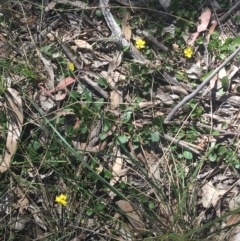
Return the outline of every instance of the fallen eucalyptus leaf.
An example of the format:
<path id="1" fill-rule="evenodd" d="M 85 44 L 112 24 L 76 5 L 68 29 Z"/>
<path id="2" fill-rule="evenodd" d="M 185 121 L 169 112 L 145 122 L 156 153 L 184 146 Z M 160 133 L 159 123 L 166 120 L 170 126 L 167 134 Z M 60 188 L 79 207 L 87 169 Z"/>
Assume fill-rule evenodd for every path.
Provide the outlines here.
<path id="1" fill-rule="evenodd" d="M 21 134 L 22 130 L 23 121 L 23 117 L 22 100 L 17 91 L 11 88 L 7 88 L 6 95 L 6 104 L 7 114 L 9 118 L 8 135 L 7 133 L 6 149 L 2 163 L 0 165 L 0 173 L 2 173 L 9 169 L 11 161 L 12 158 L 15 153 L 17 148 L 17 144 Z"/>

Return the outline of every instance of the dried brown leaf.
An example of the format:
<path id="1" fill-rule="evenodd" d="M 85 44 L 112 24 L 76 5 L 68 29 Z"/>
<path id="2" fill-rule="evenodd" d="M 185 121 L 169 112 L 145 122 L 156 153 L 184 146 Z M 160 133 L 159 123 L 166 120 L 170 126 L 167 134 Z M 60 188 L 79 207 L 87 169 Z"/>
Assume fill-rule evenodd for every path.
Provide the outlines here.
<path id="1" fill-rule="evenodd" d="M 17 192 L 16 194 L 18 198 L 19 212 L 21 214 L 23 214 L 24 213 L 24 209 L 27 209 L 29 206 L 29 201 L 28 199 L 21 189 L 22 188 L 17 188 L 16 192 Z"/>
<path id="2" fill-rule="evenodd" d="M 131 11 L 127 10 L 124 15 L 124 17 L 122 21 L 122 32 L 123 32 L 126 39 L 126 40 L 130 41 L 131 37 L 131 28 L 128 23 L 128 21 L 130 18 L 130 12 Z"/>
<path id="3" fill-rule="evenodd" d="M 135 229 L 140 230 L 146 229 L 145 228 L 145 227 L 142 216 L 139 211 L 135 210 L 129 202 L 124 200 L 120 200 L 116 202 L 116 203 L 121 210 L 126 213 L 126 215 L 129 221 Z"/>
<path id="4" fill-rule="evenodd" d="M 103 71 L 100 73 L 103 78 L 105 78 L 109 86 L 113 89 L 115 89 L 116 84 L 113 80 L 112 77 L 107 73 L 109 72 Z"/>
<path id="5" fill-rule="evenodd" d="M 202 23 L 198 24 L 197 32 L 196 32 L 191 35 L 191 39 L 189 43 L 187 43 L 191 46 L 193 46 L 195 42 L 198 37 L 200 32 L 202 32 L 206 30 L 210 20 L 211 16 L 211 10 L 208 8 L 206 8 L 204 12 L 203 12 L 199 18 L 199 19 L 201 22 Z"/>
<path id="6" fill-rule="evenodd" d="M 123 159 L 121 155 L 120 150 L 117 150 L 116 157 L 115 161 L 112 168 L 112 174 L 113 176 L 110 181 L 110 185 L 113 186 L 114 186 L 117 181 L 118 181 L 120 177 L 117 175 L 117 171 L 118 172 L 122 169 L 123 163 Z"/>
<path id="7" fill-rule="evenodd" d="M 53 93 L 57 91 L 66 89 L 67 86 L 75 82 L 75 78 L 74 80 L 72 77 L 68 77 L 64 79 L 59 82 L 60 83 L 56 86 L 57 87 L 48 91 L 51 93 Z"/>
<path id="8" fill-rule="evenodd" d="M 46 83 L 45 84 L 47 87 L 47 89 L 52 89 L 54 86 L 54 73 L 51 61 L 46 59 L 41 53 L 38 49 L 36 49 L 37 53 L 37 54 L 43 63 L 46 71 L 47 71 L 49 79 L 48 77 L 48 79 Z"/>
<path id="9" fill-rule="evenodd" d="M 26 226 L 26 225 L 30 220 L 30 218 L 28 217 L 24 217 L 21 215 L 17 215 L 19 216 L 12 216 L 10 223 L 10 227 L 14 230 L 18 231 L 23 230 Z"/>
<path id="10" fill-rule="evenodd" d="M 43 229 L 46 231 L 48 230 L 48 229 L 45 224 L 46 224 L 46 221 L 42 213 L 42 212 L 38 206 L 30 204 L 28 208 L 28 212 L 29 210 L 33 215 L 34 219 L 36 223 L 37 224 Z"/>
<path id="11" fill-rule="evenodd" d="M 199 35 L 199 32 L 196 32 L 192 34 L 191 37 L 190 42 L 188 42 L 189 47 L 190 46 L 193 46 L 196 40 Z"/>
<path id="12" fill-rule="evenodd" d="M 199 18 L 201 22 L 198 26 L 197 31 L 198 33 L 199 31 L 199 33 L 204 31 L 206 30 L 210 20 L 211 16 L 211 10 L 208 8 L 206 8 L 204 12 L 203 12 Z"/>
<path id="13" fill-rule="evenodd" d="M 240 227 L 238 226 L 237 226 L 233 228 L 234 229 L 230 231 L 231 233 L 231 238 L 230 236 L 229 241 L 239 241 L 240 239 Z"/>
<path id="14" fill-rule="evenodd" d="M 85 41 L 83 40 L 76 40 L 74 41 L 77 46 L 82 49 L 87 49 L 92 51 L 93 49 L 91 45 Z"/>
<path id="15" fill-rule="evenodd" d="M 116 53 L 114 57 L 110 63 L 109 62 L 108 72 L 111 72 L 115 70 L 121 63 L 122 59 L 122 55 L 123 55 L 122 51 L 116 51 Z"/>
<path id="16" fill-rule="evenodd" d="M 66 4 L 71 5 L 75 7 L 77 7 L 81 9 L 83 9 L 87 7 L 87 4 L 82 2 L 83 1 L 77 1 L 61 0 L 54 0 L 46 6 L 45 11 L 49 11 L 55 8 L 55 5 L 60 3 L 61 4 Z"/>
<path id="17" fill-rule="evenodd" d="M 0 165 L 0 173 L 2 173 L 9 169 L 12 157 L 16 151 L 17 147 L 18 140 L 20 137 L 22 130 L 23 121 L 23 117 L 22 100 L 17 91 L 11 88 L 8 88 L 7 91 L 6 100 L 6 104 L 7 114 L 9 118 L 9 122 L 7 138 L 6 145 L 6 151 L 4 155 L 3 161 Z"/>
<path id="18" fill-rule="evenodd" d="M 213 20 L 212 23 L 211 27 L 209 29 L 207 37 L 207 43 L 209 43 L 211 34 L 212 34 L 215 29 L 217 25 L 218 24 L 216 20 Z"/>
<path id="19" fill-rule="evenodd" d="M 240 213 L 239 213 L 232 215 L 228 220 L 226 224 L 226 226 L 230 226 L 236 223 L 239 218 L 240 214 Z"/>
<path id="20" fill-rule="evenodd" d="M 120 104 L 123 102 L 122 93 L 123 92 L 116 90 L 112 90 L 114 91 L 111 91 L 110 95 L 111 105 L 111 109 L 116 109 L 119 105 Z"/>
<path id="21" fill-rule="evenodd" d="M 220 196 L 224 194 L 228 190 L 222 190 L 216 189 L 213 185 L 211 181 L 207 183 L 202 187 L 202 204 L 204 208 L 207 208 L 211 206 L 211 205 L 214 206 L 217 204 L 217 200 L 218 201 Z"/>

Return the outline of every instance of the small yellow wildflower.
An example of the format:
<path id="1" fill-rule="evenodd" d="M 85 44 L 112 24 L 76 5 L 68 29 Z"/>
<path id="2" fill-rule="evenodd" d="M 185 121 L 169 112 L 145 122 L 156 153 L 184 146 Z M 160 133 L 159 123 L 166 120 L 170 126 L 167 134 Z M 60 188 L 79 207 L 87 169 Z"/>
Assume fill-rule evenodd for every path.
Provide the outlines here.
<path id="1" fill-rule="evenodd" d="M 73 63 L 69 62 L 68 64 L 68 68 L 72 71 L 74 71 L 75 67 Z"/>
<path id="2" fill-rule="evenodd" d="M 145 48 L 145 46 L 146 42 L 144 40 L 140 39 L 136 41 L 136 48 L 140 49 Z"/>
<path id="3" fill-rule="evenodd" d="M 58 197 L 57 195 L 55 201 L 58 203 L 63 205 L 64 206 L 68 205 L 67 204 L 67 196 L 63 194 L 60 194 Z"/>
<path id="4" fill-rule="evenodd" d="M 193 54 L 193 50 L 189 45 L 188 47 L 184 49 L 184 54 L 186 58 L 191 58 Z"/>

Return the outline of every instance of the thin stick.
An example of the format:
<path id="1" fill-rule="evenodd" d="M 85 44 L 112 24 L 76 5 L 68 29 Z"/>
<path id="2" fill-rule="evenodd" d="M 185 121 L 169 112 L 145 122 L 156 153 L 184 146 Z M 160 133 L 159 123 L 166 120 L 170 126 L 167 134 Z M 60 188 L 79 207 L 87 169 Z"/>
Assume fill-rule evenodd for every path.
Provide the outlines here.
<path id="1" fill-rule="evenodd" d="M 227 17 L 240 6 L 240 1 L 238 1 L 229 11 L 222 16 L 219 20 L 221 23 L 226 20 Z"/>
<path id="2" fill-rule="evenodd" d="M 80 65 L 75 59 L 75 58 L 66 45 L 64 45 L 58 38 L 57 40 L 59 44 L 62 48 L 66 55 L 72 63 L 76 66 L 77 70 L 81 72 L 86 73 L 86 71 L 84 71 Z M 82 78 L 83 82 L 84 81 L 95 90 L 103 97 L 107 100 L 109 99 L 108 93 L 99 86 L 93 81 L 89 78 Z"/>
<path id="3" fill-rule="evenodd" d="M 187 96 L 177 105 L 174 108 L 168 115 L 165 119 L 165 123 L 169 122 L 177 111 L 186 103 L 191 99 L 197 95 L 203 88 L 204 86 L 208 84 L 213 77 L 225 66 L 240 52 L 240 45 L 222 64 L 210 74 L 208 78 L 201 83 L 197 88 L 197 89 Z"/>

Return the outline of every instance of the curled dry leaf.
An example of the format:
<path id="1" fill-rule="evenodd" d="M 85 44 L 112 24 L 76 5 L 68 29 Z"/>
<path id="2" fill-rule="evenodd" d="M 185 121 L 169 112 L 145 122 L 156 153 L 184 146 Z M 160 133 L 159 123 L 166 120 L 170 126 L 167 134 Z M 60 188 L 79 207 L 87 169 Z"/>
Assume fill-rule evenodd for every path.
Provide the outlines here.
<path id="1" fill-rule="evenodd" d="M 121 51 L 116 51 L 116 53 L 114 57 L 110 63 L 109 62 L 108 72 L 112 72 L 113 71 L 121 64 L 123 52 Z"/>
<path id="2" fill-rule="evenodd" d="M 3 161 L 0 165 L 0 173 L 2 173 L 9 169 L 12 157 L 16 151 L 17 147 L 18 140 L 20 137 L 22 130 L 23 121 L 23 117 L 22 100 L 17 91 L 11 88 L 8 88 L 6 92 L 6 106 L 7 114 L 9 118 L 8 135 L 7 133 L 6 150 L 4 156 Z"/>
<path id="3" fill-rule="evenodd" d="M 38 49 L 36 49 L 37 53 L 37 54 L 42 61 L 44 65 L 46 72 L 47 70 L 48 76 L 49 77 L 46 83 L 45 84 L 47 87 L 47 89 L 50 89 L 54 87 L 54 73 L 51 61 L 46 59 L 41 53 Z"/>
<path id="4" fill-rule="evenodd" d="M 117 181 L 118 183 L 119 177 L 117 174 L 117 172 L 118 172 L 122 169 L 123 163 L 123 159 L 121 155 L 120 150 L 118 149 L 116 154 L 116 158 L 112 168 L 112 173 L 113 177 L 112 178 L 110 181 L 110 185 L 113 186 L 114 186 Z"/>
<path id="5" fill-rule="evenodd" d="M 233 64 L 228 72 L 228 77 L 230 81 L 234 75 L 239 71 L 240 67 L 240 61 L 236 61 L 234 64 L 234 66 Z"/>
<path id="6" fill-rule="evenodd" d="M 199 19 L 201 22 L 202 23 L 198 24 L 197 32 L 196 32 L 191 35 L 191 39 L 189 43 L 190 46 L 193 46 L 196 40 L 199 35 L 199 33 L 204 31 L 206 30 L 210 20 L 211 16 L 211 10 L 208 8 L 206 8 L 204 12 L 203 12 L 199 18 Z"/>
<path id="7" fill-rule="evenodd" d="M 166 12 L 171 3 L 171 0 L 159 0 L 160 5 L 165 9 Z"/>
<path id="8" fill-rule="evenodd" d="M 60 81 L 58 85 L 54 88 L 48 91 L 44 87 L 40 86 L 39 87 L 43 93 L 53 101 L 60 101 L 65 99 L 67 95 L 66 93 L 58 93 L 54 96 L 51 94 L 61 90 L 65 90 L 67 86 L 75 82 L 75 78 L 74 80 L 72 77 L 68 77 Z"/>
<path id="9" fill-rule="evenodd" d="M 173 101 L 169 94 L 164 91 L 160 88 L 158 88 L 156 94 L 155 93 L 155 98 L 160 99 L 164 105 L 169 105 L 173 104 Z"/>
<path id="10" fill-rule="evenodd" d="M 30 220 L 30 218 L 28 217 L 23 217 L 19 215 L 20 216 L 13 216 L 11 219 L 10 223 L 9 223 L 11 228 L 14 230 L 18 231 L 23 230 L 26 226 L 26 225 Z"/>
<path id="11" fill-rule="evenodd" d="M 123 103 L 122 91 L 116 90 L 112 90 L 114 91 L 111 91 L 110 95 L 111 105 L 111 109 L 116 109 L 119 105 L 119 104 Z"/>
<path id="12" fill-rule="evenodd" d="M 91 45 L 85 41 L 83 40 L 76 40 L 74 41 L 77 46 L 82 49 L 87 49 L 92 51 L 93 49 Z"/>
<path id="13" fill-rule="evenodd" d="M 133 208 L 131 204 L 127 201 L 123 200 L 120 200 L 116 202 L 119 208 L 125 213 L 126 213 L 126 217 L 127 217 L 129 221 L 135 229 L 140 230 L 144 230 L 145 228 L 145 227 L 142 216 L 140 213 L 140 212 Z"/>
<path id="14" fill-rule="evenodd" d="M 45 224 L 46 224 L 46 220 L 45 220 L 43 215 L 39 207 L 35 205 L 30 204 L 28 208 L 28 212 L 29 210 L 32 214 L 36 223 L 37 224 L 43 229 L 46 231 L 48 230 Z"/>
<path id="15" fill-rule="evenodd" d="M 19 212 L 21 214 L 25 213 L 24 212 L 24 209 L 27 209 L 29 206 L 29 201 L 28 199 L 20 187 L 18 187 L 16 191 L 16 194 L 18 198 Z"/>
<path id="16" fill-rule="evenodd" d="M 83 9 L 87 7 L 87 4 L 82 2 L 83 1 L 77 1 L 61 0 L 54 0 L 46 6 L 45 11 L 49 11 L 53 9 L 54 9 L 56 4 L 66 4 L 71 5 L 78 8 Z"/>
<path id="17" fill-rule="evenodd" d="M 217 25 L 218 24 L 216 20 L 213 20 L 212 23 L 211 27 L 209 29 L 207 37 L 207 43 L 209 43 L 211 34 L 212 34 L 215 29 Z"/>
<path id="18" fill-rule="evenodd" d="M 224 190 L 216 189 L 213 185 L 211 181 L 207 183 L 202 187 L 202 204 L 204 208 L 209 208 L 211 205 L 214 206 L 216 205 L 218 200 L 221 195 L 225 194 L 226 190 Z"/>
<path id="19" fill-rule="evenodd" d="M 204 12 L 203 12 L 199 18 L 201 22 L 198 26 L 197 31 L 198 33 L 199 31 L 199 33 L 204 31 L 206 30 L 210 20 L 211 16 L 211 10 L 208 8 L 206 8 Z"/>
<path id="20" fill-rule="evenodd" d="M 58 85 L 57 84 L 56 88 L 50 90 L 49 92 L 52 93 L 56 92 L 60 90 L 64 90 L 67 86 L 75 82 L 75 78 L 74 80 L 72 77 L 68 77 L 60 81 Z"/>

